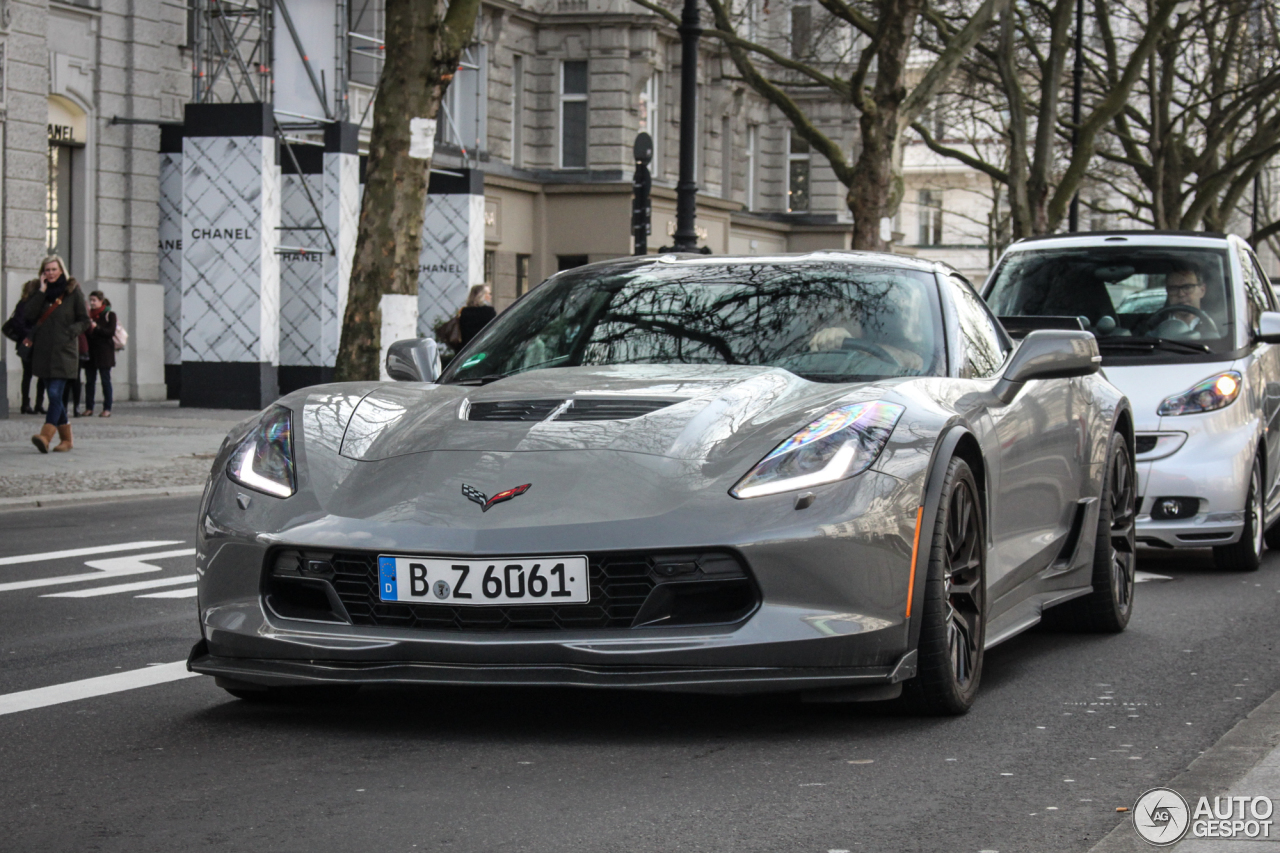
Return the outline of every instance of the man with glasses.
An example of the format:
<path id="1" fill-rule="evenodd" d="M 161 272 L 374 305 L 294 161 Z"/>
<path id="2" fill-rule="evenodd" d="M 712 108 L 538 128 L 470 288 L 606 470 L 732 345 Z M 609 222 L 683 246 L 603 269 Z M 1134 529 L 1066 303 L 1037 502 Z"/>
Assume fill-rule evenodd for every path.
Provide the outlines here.
<path id="1" fill-rule="evenodd" d="M 1165 275 L 1166 309 L 1184 305 L 1199 312 L 1203 311 L 1201 303 L 1207 293 L 1207 286 L 1196 268 L 1189 266 L 1179 266 Z M 1190 311 L 1163 311 L 1164 318 L 1154 332 L 1161 337 L 1184 337 L 1197 330 L 1203 322 L 1201 314 Z"/>

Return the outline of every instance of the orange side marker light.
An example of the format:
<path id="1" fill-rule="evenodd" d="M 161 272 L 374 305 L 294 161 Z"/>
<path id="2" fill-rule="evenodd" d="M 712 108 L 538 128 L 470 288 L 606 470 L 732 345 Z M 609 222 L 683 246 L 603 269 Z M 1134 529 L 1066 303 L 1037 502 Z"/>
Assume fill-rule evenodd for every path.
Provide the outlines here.
<path id="1" fill-rule="evenodd" d="M 911 562 L 905 618 L 910 618 L 911 614 L 914 589 L 914 582 L 916 571 L 919 544 L 921 531 L 923 511 L 923 506 L 918 507 Z"/>

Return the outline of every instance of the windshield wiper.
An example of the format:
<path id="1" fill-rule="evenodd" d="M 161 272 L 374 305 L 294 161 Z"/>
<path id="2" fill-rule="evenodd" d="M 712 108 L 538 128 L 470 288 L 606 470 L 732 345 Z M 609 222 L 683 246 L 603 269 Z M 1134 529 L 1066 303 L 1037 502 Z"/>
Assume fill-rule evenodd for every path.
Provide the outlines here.
<path id="1" fill-rule="evenodd" d="M 468 386 L 483 386 L 507 377 L 509 374 L 490 374 L 479 377 L 471 378 L 460 380 L 455 380 L 449 384 L 454 384 Z"/>
<path id="2" fill-rule="evenodd" d="M 1125 349 L 1151 351 L 1158 348 L 1182 352 L 1211 353 L 1210 347 L 1204 344 L 1162 338 L 1142 337 L 1098 337 L 1097 341 L 1099 348 Z"/>

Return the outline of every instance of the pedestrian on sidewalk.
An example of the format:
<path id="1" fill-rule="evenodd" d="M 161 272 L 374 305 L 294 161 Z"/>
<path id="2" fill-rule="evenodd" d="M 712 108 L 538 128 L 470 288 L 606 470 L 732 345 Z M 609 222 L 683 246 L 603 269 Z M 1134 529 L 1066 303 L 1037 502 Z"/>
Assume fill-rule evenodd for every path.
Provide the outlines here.
<path id="1" fill-rule="evenodd" d="M 22 365 L 21 392 L 21 414 L 44 413 L 44 381 L 37 378 L 36 399 L 34 409 L 31 404 L 30 389 L 32 377 L 31 347 L 25 344 L 34 327 L 26 321 L 24 304 L 31 295 L 37 291 L 40 279 L 36 278 L 26 283 L 23 287 L 20 297 L 11 317 L 18 334 L 16 353 Z"/>
<path id="2" fill-rule="evenodd" d="M 89 359 L 85 369 L 85 416 L 93 416 L 96 378 L 100 377 L 102 386 L 103 406 L 100 417 L 111 417 L 113 394 L 110 372 L 115 365 L 115 338 L 118 320 L 115 312 L 111 310 L 111 303 L 99 289 L 89 293 L 88 303 L 90 322 L 90 328 L 87 334 Z"/>
<path id="3" fill-rule="evenodd" d="M 40 432 L 32 437 L 33 443 L 41 453 L 46 453 L 56 431 L 61 441 L 53 450 L 68 451 L 72 449 L 72 433 L 63 399 L 67 382 L 79 374 L 79 336 L 91 326 L 84 294 L 78 282 L 67 274 L 65 264 L 58 255 L 50 255 L 41 263 L 37 289 L 23 304 L 25 319 L 33 328 L 25 343 L 31 347 L 32 370 L 37 377 L 44 379 L 49 401 L 46 421 Z"/>
<path id="4" fill-rule="evenodd" d="M 471 287 L 466 302 L 459 315 L 459 323 L 461 335 L 461 342 L 460 347 L 464 347 L 491 321 L 496 317 L 496 311 L 492 305 L 492 294 L 489 284 L 478 284 Z"/>

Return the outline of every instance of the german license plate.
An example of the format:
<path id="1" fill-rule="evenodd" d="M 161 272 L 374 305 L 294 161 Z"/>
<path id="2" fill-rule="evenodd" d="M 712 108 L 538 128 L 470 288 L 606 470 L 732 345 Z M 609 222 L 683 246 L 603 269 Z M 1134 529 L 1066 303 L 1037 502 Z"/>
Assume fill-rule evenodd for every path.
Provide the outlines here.
<path id="1" fill-rule="evenodd" d="M 380 555 L 378 559 L 380 597 L 382 601 L 429 603 L 445 603 L 453 605 L 507 605 L 585 603 L 590 600 L 588 562 L 586 556 L 559 556 L 528 558 L 504 558 L 484 561 Z"/>

